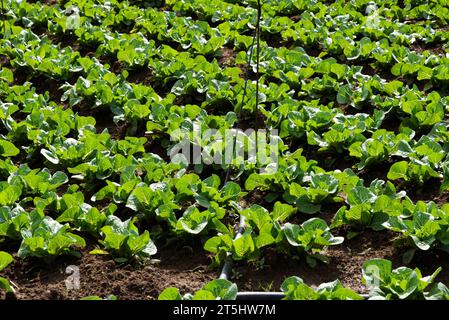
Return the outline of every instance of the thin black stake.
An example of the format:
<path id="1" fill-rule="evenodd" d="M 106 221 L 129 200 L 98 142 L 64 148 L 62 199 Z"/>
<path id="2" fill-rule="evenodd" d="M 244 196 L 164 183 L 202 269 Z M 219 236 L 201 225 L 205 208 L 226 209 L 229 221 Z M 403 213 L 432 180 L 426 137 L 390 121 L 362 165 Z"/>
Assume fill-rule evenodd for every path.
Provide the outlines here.
<path id="1" fill-rule="evenodd" d="M 238 125 L 240 121 L 243 107 L 245 100 L 249 78 L 249 69 L 254 49 L 254 46 L 257 35 L 257 31 L 256 29 L 252 39 L 252 43 L 250 47 L 249 55 L 248 60 L 248 67 L 246 71 L 245 72 L 245 81 L 240 105 L 237 117 L 236 125 Z M 234 152 L 236 151 L 237 138 L 237 134 L 236 133 L 233 139 L 232 156 L 233 157 L 234 156 Z M 229 166 L 226 173 L 224 184 L 228 183 L 231 167 Z"/>
<path id="2" fill-rule="evenodd" d="M 257 158 L 257 135 L 258 125 L 257 121 L 259 98 L 259 78 L 260 46 L 260 31 L 261 7 L 260 0 L 258 0 L 257 20 L 255 32 L 251 46 L 249 55 L 248 60 L 248 69 L 246 70 L 244 90 L 240 107 L 237 120 L 237 124 L 239 123 L 247 89 L 247 85 L 249 78 L 249 68 L 251 64 L 254 46 L 256 41 L 257 50 L 256 57 L 256 90 L 255 113 L 255 130 L 256 152 L 256 160 Z M 222 279 L 229 279 L 232 268 L 233 261 L 231 253 L 228 253 L 219 278 Z M 236 239 L 240 238 L 243 234 L 245 230 L 245 217 L 242 215 L 240 215 L 239 227 L 237 232 L 235 238 Z M 234 157 L 234 151 L 236 147 L 237 134 L 235 134 L 233 142 L 233 147 L 232 151 Z M 228 181 L 231 167 L 229 166 L 226 173 L 225 184 Z"/>
<path id="3" fill-rule="evenodd" d="M 256 61 L 256 92 L 255 113 L 255 134 L 256 134 L 255 138 L 256 156 L 256 160 L 257 158 L 257 154 L 258 146 L 257 142 L 258 134 L 258 118 L 259 96 L 259 75 L 260 53 L 260 28 L 261 12 L 262 10 L 260 0 L 257 1 L 258 5 L 257 17 L 256 32 L 257 37 L 256 44 L 257 48 Z"/>
<path id="4" fill-rule="evenodd" d="M 2 27 L 3 37 L 6 33 L 6 18 L 5 9 L 3 1 L 7 1 L 5 0 L 0 0 L 1 2 L 1 13 Z"/>
<path id="5" fill-rule="evenodd" d="M 258 0 L 257 18 L 255 31 L 253 36 L 248 58 L 248 65 L 247 69 L 245 73 L 245 80 L 243 92 L 241 101 L 237 117 L 236 125 L 238 125 L 241 119 L 241 115 L 247 91 L 247 87 L 249 79 L 249 71 L 253 54 L 255 42 L 257 47 L 256 60 L 256 94 L 255 111 L 255 115 L 256 149 L 256 155 L 257 153 L 257 139 L 258 123 L 257 118 L 258 114 L 259 94 L 259 79 L 260 47 L 260 31 L 261 7 L 260 0 Z M 234 156 L 234 152 L 236 152 L 237 134 L 234 137 L 233 142 L 232 153 L 233 151 L 232 157 Z M 226 173 L 224 184 L 229 181 L 231 167 L 229 166 Z"/>

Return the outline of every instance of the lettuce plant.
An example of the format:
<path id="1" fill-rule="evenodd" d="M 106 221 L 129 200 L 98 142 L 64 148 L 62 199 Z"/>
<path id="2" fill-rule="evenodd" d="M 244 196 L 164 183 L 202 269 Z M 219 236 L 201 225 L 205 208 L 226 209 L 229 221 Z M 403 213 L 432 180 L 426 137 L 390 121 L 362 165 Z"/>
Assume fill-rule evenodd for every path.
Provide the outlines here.
<path id="1" fill-rule="evenodd" d="M 8 206 L 4 206 L 0 208 L 0 237 L 5 237 L 10 239 L 19 240 L 22 238 L 21 231 L 23 228 L 28 229 L 31 223 L 30 214 L 23 209 L 22 207 L 18 206 L 12 209 Z"/>
<path id="2" fill-rule="evenodd" d="M 238 290 L 236 284 L 224 279 L 217 279 L 211 281 L 205 285 L 202 289 L 197 291 L 193 294 L 189 293 L 182 296 L 180 293 L 179 289 L 173 287 L 167 288 L 160 294 L 158 300 L 234 300 L 237 298 L 237 294 Z"/>
<path id="3" fill-rule="evenodd" d="M 149 186 L 144 183 L 139 183 L 130 194 L 125 205 L 133 211 L 140 212 L 144 216 L 146 216 L 163 211 L 172 211 L 180 208 L 174 201 L 174 194 L 166 183 L 161 182 L 150 184 Z"/>
<path id="4" fill-rule="evenodd" d="M 371 184 L 369 188 L 362 186 L 356 186 L 348 191 L 346 198 L 346 202 L 350 207 L 343 206 L 339 209 L 336 214 L 331 225 L 332 229 L 346 224 L 360 228 L 369 227 L 375 230 L 380 230 L 384 228 L 383 223 L 388 220 L 390 216 L 398 216 L 403 213 L 405 204 L 412 202 L 407 198 L 401 200 L 405 196 L 405 192 L 397 192 L 395 186 L 390 182 L 385 183 L 384 181 L 375 179 Z"/>
<path id="5" fill-rule="evenodd" d="M 29 229 L 21 229 L 22 242 L 17 255 L 22 258 L 33 257 L 48 259 L 54 258 L 59 255 L 64 255 L 69 254 L 76 255 L 80 254 L 74 249 L 85 247 L 86 244 L 84 239 L 77 235 L 69 232 L 69 225 L 63 225 L 47 216 L 41 218 L 34 216 Z"/>
<path id="6" fill-rule="evenodd" d="M 12 256 L 6 252 L 0 251 L 0 271 L 7 267 L 13 260 Z M 11 286 L 8 280 L 2 277 L 0 277 L 0 289 L 1 289 L 7 292 L 14 292 L 14 290 Z"/>
<path id="7" fill-rule="evenodd" d="M 408 254 L 410 259 L 413 257 L 414 249 L 426 250 L 437 249 L 448 251 L 449 241 L 449 205 L 446 204 L 440 207 L 433 202 L 426 203 L 422 201 L 418 201 L 415 205 L 408 208 L 408 214 L 389 218 L 389 220 L 383 223 L 384 227 L 393 231 L 400 233 L 407 243 L 413 247 Z"/>
<path id="8" fill-rule="evenodd" d="M 363 283 L 367 285 L 370 290 L 370 299 L 376 300 L 379 299 L 384 300 L 407 299 L 411 300 L 416 299 L 447 299 L 447 288 L 441 284 L 435 284 L 430 291 L 426 289 L 434 283 L 435 278 L 441 270 L 441 266 L 431 275 L 424 278 L 418 268 L 412 269 L 405 267 L 400 267 L 396 269 L 392 269 L 392 265 L 391 261 L 383 259 L 373 259 L 364 263 L 362 269 L 363 279 Z"/>
<path id="9" fill-rule="evenodd" d="M 101 229 L 104 239 L 99 241 L 107 251 L 101 250 L 95 250 L 91 253 L 100 254 L 104 254 L 111 253 L 117 262 L 122 263 L 133 259 L 142 260 L 148 259 L 157 253 L 157 249 L 151 239 L 148 230 L 145 230 L 143 234 L 139 234 L 138 228 L 134 225 L 135 219 L 130 219 L 123 222 L 117 217 L 112 215 L 107 218 L 105 226 Z"/>
<path id="10" fill-rule="evenodd" d="M 337 179 L 333 175 L 325 173 L 315 174 L 312 173 L 310 177 L 310 186 L 305 188 L 294 182 L 291 183 L 288 189 L 283 196 L 286 201 L 297 206 L 298 210 L 304 213 L 312 214 L 318 212 L 321 208 L 321 204 L 325 202 L 338 202 L 343 200 L 335 196 L 340 187 Z"/>
<path id="11" fill-rule="evenodd" d="M 361 296 L 352 290 L 344 287 L 338 279 L 332 282 L 320 284 L 317 288 L 313 288 L 304 283 L 304 281 L 299 277 L 294 276 L 286 279 L 282 284 L 281 288 L 285 296 L 284 300 L 364 300 Z"/>
<path id="12" fill-rule="evenodd" d="M 279 250 L 295 254 L 305 254 L 308 263 L 313 266 L 317 264 L 315 259 L 321 260 L 327 262 L 326 258 L 319 253 L 327 246 L 342 244 L 343 237 L 334 237 L 329 228 L 324 220 L 317 218 L 311 218 L 300 225 L 289 223 L 281 224 L 281 222 L 294 212 L 294 207 L 279 204 L 275 206 L 273 213 L 269 213 L 266 209 L 258 205 L 254 205 L 247 209 L 239 211 L 245 218 L 247 227 L 241 237 L 233 238 L 233 233 L 228 231 L 211 238 L 205 243 L 204 248 L 208 251 L 216 254 L 216 262 L 221 263 L 226 256 L 226 252 L 230 252 L 235 260 L 249 259 L 253 259 L 259 256 L 262 248 L 272 245 L 279 249 Z"/>

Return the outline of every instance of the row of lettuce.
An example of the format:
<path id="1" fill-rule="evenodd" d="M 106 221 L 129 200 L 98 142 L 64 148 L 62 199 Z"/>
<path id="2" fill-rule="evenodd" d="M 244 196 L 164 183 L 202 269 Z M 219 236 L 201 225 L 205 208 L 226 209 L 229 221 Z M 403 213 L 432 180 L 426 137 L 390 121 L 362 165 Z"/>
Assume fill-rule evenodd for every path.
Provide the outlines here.
<path id="1" fill-rule="evenodd" d="M 281 225 L 297 212 L 312 214 L 319 212 L 324 203 L 344 203 L 337 213 L 331 227 L 347 225 L 377 229 L 387 228 L 403 234 L 424 250 L 434 246 L 443 247 L 448 244 L 448 205 L 438 206 L 434 203 L 412 202 L 403 191 L 398 192 L 390 181 L 374 180 L 369 187 L 351 169 L 328 171 L 323 169 L 313 160 L 307 160 L 300 149 L 292 153 L 287 151 L 279 158 L 276 173 L 258 173 L 257 165 L 249 161 L 245 162 L 241 177 L 245 181 L 244 190 L 234 181 L 223 186 L 220 177 L 214 174 L 203 180 L 198 173 L 188 173 L 185 161 L 167 162 L 155 154 L 145 152 L 146 138 L 128 137 L 122 140 L 113 140 L 107 131 L 96 133 L 95 118 L 80 116 L 47 100 L 45 96 L 36 94 L 29 86 L 3 86 L 3 92 L 8 93 L 7 102 L 2 104 L 4 112 L 2 121 L 9 133 L 1 140 L 2 148 L 1 172 L 2 176 L 0 205 L 4 206 L 1 224 L 2 235 L 14 239 L 23 239 L 22 229 L 28 229 L 27 237 L 33 233 L 33 228 L 40 230 L 38 219 L 50 222 L 51 216 L 60 222 L 71 222 L 79 230 L 97 235 L 117 206 L 125 206 L 147 219 L 155 216 L 168 224 L 170 230 L 181 233 L 203 234 L 212 229 L 222 233 L 221 241 L 209 242 L 207 247 L 215 253 L 231 246 L 232 232 L 220 222 L 229 210 L 245 214 L 251 227 L 239 242 L 258 237 L 264 240 L 248 241 L 241 257 L 269 244 L 286 242 L 287 235 Z M 272 213 L 255 204 L 250 208 L 241 208 L 239 202 L 246 192 L 256 189 L 267 192 L 266 199 L 275 204 Z M 26 164 L 16 165 L 10 158 L 14 159 L 26 154 L 26 159 L 43 158 L 48 169 L 32 169 Z M 325 232 L 328 227 L 315 217 L 310 229 L 305 225 L 293 227 L 295 238 L 299 237 L 297 227 Z M 101 201 L 111 203 L 100 211 L 92 205 Z M 297 246 L 304 248 L 314 248 L 314 242 L 306 243 L 298 241 Z M 27 116 L 22 120 L 13 119 L 18 110 Z M 224 171 L 226 165 L 214 165 Z M 423 151 L 430 159 L 433 154 Z M 90 199 L 85 199 L 85 194 L 91 194 Z M 401 174 L 398 168 L 393 174 Z M 13 143 L 24 147 L 18 149 Z M 398 161 L 393 168 L 403 163 Z M 296 243 L 290 236 L 290 243 Z"/>
<path id="2" fill-rule="evenodd" d="M 7 158 L 0 162 L 1 173 L 4 179 L 0 184 L 0 236 L 23 243 L 18 254 L 23 257 L 32 256 L 43 257 L 69 253 L 73 245 L 84 246 L 85 242 L 70 230 L 87 233 L 99 239 L 104 248 L 120 259 L 154 255 L 156 250 L 146 229 L 141 235 L 135 226 L 136 219 L 161 224 L 166 231 L 180 235 L 198 235 L 207 237 L 219 233 L 205 242 L 205 249 L 216 254 L 217 262 L 221 262 L 227 252 L 232 252 L 236 260 L 257 257 L 265 246 L 274 245 L 282 251 L 304 251 L 322 260 L 320 253 L 325 246 L 340 244 L 344 239 L 332 236 L 330 229 L 349 225 L 358 231 L 368 227 L 376 230 L 389 229 L 403 236 L 411 247 L 423 250 L 436 249 L 448 250 L 449 205 L 439 206 L 432 202 L 413 202 L 404 191 L 398 192 L 392 183 L 376 179 L 368 187 L 351 169 L 326 171 L 302 155 L 301 148 L 293 153 L 286 152 L 279 160 L 277 172 L 259 174 L 252 163 L 246 163 L 241 177 L 246 180 L 243 190 L 236 182 L 227 182 L 223 187 L 220 177 L 214 174 L 202 180 L 199 174 L 190 172 L 184 161 L 167 162 L 155 154 L 145 152 L 146 138 L 128 137 L 122 140 L 114 140 L 108 132 L 96 133 L 94 118 L 75 115 L 71 110 L 49 103 L 47 107 L 37 104 L 24 121 L 16 122 L 10 114 L 11 133 L 18 128 L 12 139 L 34 139 L 36 146 L 34 152 L 32 146 L 19 150 L 7 139 L 2 139 L 3 156 Z M 327 204 L 342 204 L 329 227 L 321 218 L 312 218 L 300 224 L 293 224 L 288 221 L 299 214 L 315 214 Z M 232 212 L 245 215 L 249 227 L 241 238 L 234 240 L 234 230 L 222 222 Z M 272 212 L 257 204 L 247 207 L 241 205 L 241 199 L 255 189 L 266 191 L 266 199 L 273 203 Z M 40 153 L 50 169 L 32 169 L 26 164 L 16 165 L 11 159 L 27 153 L 31 159 Z M 126 208 L 135 212 L 135 218 L 123 222 L 113 214 L 119 207 L 122 211 Z M 55 152 L 41 147 L 43 139 L 53 139 L 50 146 Z M 45 101 L 44 97 L 31 91 L 24 94 L 37 98 L 32 101 Z"/>
<path id="3" fill-rule="evenodd" d="M 304 143 L 320 152 L 348 156 L 358 161 L 357 168 L 361 170 L 374 164 L 388 165 L 393 160 L 388 176 L 392 180 L 401 179 L 422 184 L 434 178 L 444 178 L 442 189 L 446 189 L 448 176 L 447 161 L 447 122 L 445 118 L 447 98 L 434 91 L 427 93 L 398 80 L 386 82 L 379 76 L 370 77 L 362 73 L 363 68 L 338 63 L 334 58 L 323 59 L 309 56 L 302 48 L 292 49 L 263 47 L 262 62 L 262 73 L 266 74 L 266 83 L 262 88 L 263 111 L 268 127 L 280 130 L 279 136 L 294 143 Z M 83 56 L 67 47 L 62 50 L 46 37 L 40 38 L 28 30 L 16 26 L 11 29 L 17 36 L 11 37 L 3 52 L 12 58 L 12 65 L 31 69 L 34 73 L 67 81 L 70 77 L 78 76 L 76 82 L 67 83 L 61 88 L 64 92 L 62 98 L 74 106 L 84 101 L 93 104 L 98 108 L 108 106 L 114 114 L 115 121 L 125 120 L 131 124 L 128 132 L 132 134 L 143 126 L 153 134 L 162 135 L 162 140 L 177 130 L 190 128 L 193 120 L 199 123 L 202 131 L 218 128 L 223 131 L 232 127 L 236 119 L 232 107 L 237 109 L 243 93 L 243 79 L 239 78 L 240 68 L 230 67 L 221 68 L 216 61 L 210 62 L 198 52 L 180 52 L 166 45 L 157 46 L 141 33 L 121 34 L 126 40 L 105 46 L 99 45 L 98 55 L 106 53 L 126 63 L 130 69 L 134 65 L 120 59 L 127 55 L 120 50 L 129 46 L 132 53 L 144 56 L 142 64 L 155 72 L 153 87 L 126 82 L 127 70 L 117 76 L 96 59 Z M 173 106 L 175 100 L 192 95 L 204 95 L 205 101 L 200 105 Z M 358 111 L 370 106 L 375 106 L 373 114 L 359 112 L 355 114 L 344 114 L 338 107 L 348 105 Z M 222 102 L 228 104 L 232 108 L 225 117 L 210 116 L 205 110 L 213 115 Z M 384 128 L 390 119 L 396 119 L 400 124 L 398 133 Z M 153 89 L 172 85 L 171 93 L 162 98 Z M 202 141 L 200 147 L 214 149 L 220 148 L 214 141 Z M 251 106 L 254 101 L 254 84 L 249 85 L 250 98 L 246 105 Z M 241 50 L 235 62 L 243 64 L 246 60 L 246 52 Z M 99 40 L 100 43 L 115 41 L 119 35 L 111 33 L 107 40 Z M 6 78 L 13 79 L 8 70 L 2 70 Z M 82 34 L 93 34 L 80 27 Z M 44 63 L 38 62 L 43 54 Z M 401 56 L 395 51 L 394 57 Z M 196 36 L 188 36 L 190 41 Z M 153 44 L 151 48 L 145 46 Z"/>

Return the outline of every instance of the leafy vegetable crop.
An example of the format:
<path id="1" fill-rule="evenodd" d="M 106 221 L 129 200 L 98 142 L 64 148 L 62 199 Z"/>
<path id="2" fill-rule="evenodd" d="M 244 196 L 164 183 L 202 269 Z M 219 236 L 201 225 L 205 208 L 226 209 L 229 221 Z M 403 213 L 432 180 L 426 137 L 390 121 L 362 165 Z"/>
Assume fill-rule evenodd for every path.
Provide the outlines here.
<path id="1" fill-rule="evenodd" d="M 393 270 L 389 261 L 373 259 L 368 251 L 363 269 L 365 282 L 371 285 L 374 299 L 446 299 L 449 291 L 443 283 L 432 283 L 436 274 L 423 278 L 419 270 L 406 267 L 422 254 L 448 260 L 449 244 L 449 95 L 449 7 L 447 1 L 390 0 L 382 1 L 263 0 L 260 28 L 260 51 L 257 59 L 253 44 L 257 13 L 254 1 L 169 0 L 152 2 L 79 0 L 44 2 L 6 0 L 0 50 L 0 248 L 12 252 L 0 253 L 0 274 L 13 257 L 19 260 L 60 263 L 58 258 L 85 259 L 88 254 L 97 254 L 131 268 L 160 259 L 166 249 L 172 245 L 209 256 L 215 271 L 231 258 L 238 269 L 263 264 L 265 258 L 274 255 L 316 267 L 341 263 L 333 252 L 352 250 L 355 242 L 373 240 L 374 246 L 395 247 L 394 252 L 402 256 L 405 267 Z M 312 288 L 303 274 L 287 278 L 281 288 L 287 299 L 360 299 L 360 295 L 337 280 Z M 160 299 L 235 299 L 238 291 L 234 283 L 216 279 L 197 292 L 182 296 L 178 289 L 170 288 L 160 294 Z M 243 132 L 247 129 L 265 129 L 273 149 L 253 157 L 248 150 L 262 133 Z M 0 278 L 1 289 L 14 290 L 4 278 Z M 375 267 L 383 271 L 376 279 L 370 270 Z M 275 155 L 275 160 L 267 164 L 263 159 Z M 239 231 L 240 216 L 245 226 Z M 232 132 L 235 141 L 225 134 Z"/>

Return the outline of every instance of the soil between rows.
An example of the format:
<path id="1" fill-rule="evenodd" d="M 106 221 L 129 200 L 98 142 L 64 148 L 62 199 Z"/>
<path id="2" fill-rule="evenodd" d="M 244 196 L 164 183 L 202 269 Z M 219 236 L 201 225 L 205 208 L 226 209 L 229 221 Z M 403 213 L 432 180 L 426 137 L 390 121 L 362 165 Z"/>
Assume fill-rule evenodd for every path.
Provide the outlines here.
<path id="1" fill-rule="evenodd" d="M 199 289 L 206 283 L 215 278 L 216 272 L 207 268 L 210 260 L 205 253 L 191 251 L 186 248 L 180 249 L 172 248 L 163 250 L 155 257 L 161 262 L 155 262 L 144 265 L 132 265 L 118 266 L 110 256 L 93 255 L 89 254 L 90 249 L 83 251 L 80 259 L 70 257 L 60 258 L 53 263 L 48 265 L 34 261 L 22 261 L 16 257 L 14 262 L 7 268 L 0 275 L 9 279 L 16 287 L 16 298 L 22 300 L 53 300 L 80 299 L 84 297 L 93 295 L 105 297 L 111 294 L 122 300 L 150 300 L 157 299 L 158 295 L 167 287 L 174 286 L 185 292 Z M 73 273 L 66 268 L 70 266 L 75 266 L 79 268 L 79 289 L 67 290 L 66 281 Z M 0 293 L 0 299 L 5 298 Z"/>
<path id="2" fill-rule="evenodd" d="M 18 259 L 0 274 L 13 282 L 16 287 L 17 300 L 42 300 L 77 299 L 92 295 L 103 297 L 113 294 L 122 300 L 154 300 L 166 288 L 172 286 L 179 288 L 182 294 L 198 290 L 206 283 L 218 276 L 219 270 L 210 268 L 211 256 L 205 252 L 197 249 L 192 250 L 179 246 L 162 249 L 156 258 L 161 262 L 144 265 L 133 265 L 119 266 L 108 256 L 90 255 L 86 249 L 80 259 L 74 258 L 59 259 L 50 265 L 38 264 L 33 261 L 22 261 Z M 324 254 L 331 259 L 329 264 L 320 263 L 313 269 L 302 258 L 297 260 L 268 249 L 263 254 L 264 264 L 238 262 L 234 265 L 232 281 L 236 282 L 240 291 L 279 291 L 282 283 L 288 276 L 299 276 L 308 284 L 314 286 L 338 279 L 346 286 L 360 293 L 368 292 L 361 282 L 361 269 L 364 262 L 374 258 L 383 258 L 391 260 L 395 268 L 403 265 L 401 258 L 404 249 L 393 246 L 392 241 L 396 234 L 389 232 L 377 232 L 365 230 L 358 236 L 349 240 L 345 239 L 344 245 L 328 248 Z M 443 271 L 437 276 L 437 280 L 449 284 L 449 255 L 443 252 L 423 253 L 418 251 L 409 267 L 419 267 L 425 276 L 431 274 L 437 266 L 443 266 Z M 80 288 L 76 290 L 67 290 L 65 281 L 71 274 L 66 272 L 67 266 L 78 266 L 80 275 Z M 0 295 L 0 299 L 5 299 L 4 295 Z"/>

